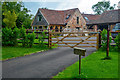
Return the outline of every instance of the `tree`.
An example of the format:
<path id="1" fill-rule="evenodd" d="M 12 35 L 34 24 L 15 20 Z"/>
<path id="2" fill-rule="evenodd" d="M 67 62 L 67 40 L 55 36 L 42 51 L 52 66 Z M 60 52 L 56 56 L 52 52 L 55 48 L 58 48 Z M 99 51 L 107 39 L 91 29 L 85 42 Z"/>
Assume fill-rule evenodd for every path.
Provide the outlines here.
<path id="1" fill-rule="evenodd" d="M 4 11 L 3 16 L 4 14 L 4 18 L 3 21 L 6 25 L 6 27 L 12 28 L 16 26 L 16 22 L 15 22 L 17 18 L 17 16 L 13 10 L 12 14 L 11 11 Z"/>
<path id="2" fill-rule="evenodd" d="M 109 10 L 113 10 L 115 8 L 116 4 L 115 4 L 112 6 L 110 6 L 110 1 L 103 1 L 99 2 L 96 4 L 92 6 L 93 11 L 97 14 L 102 14 L 104 11 Z"/>
<path id="3" fill-rule="evenodd" d="M 4 13 L 6 11 L 10 11 L 12 13 L 14 9 L 14 11 L 17 16 L 16 25 L 19 29 L 22 25 L 26 28 L 31 28 L 31 24 L 30 26 L 32 19 L 32 15 L 31 14 L 27 14 L 31 11 L 24 7 L 24 6 L 23 2 L 2 2 L 2 13 Z M 3 20 L 5 17 L 6 16 L 2 15 L 2 27 L 5 27 L 6 25 L 3 21 Z"/>

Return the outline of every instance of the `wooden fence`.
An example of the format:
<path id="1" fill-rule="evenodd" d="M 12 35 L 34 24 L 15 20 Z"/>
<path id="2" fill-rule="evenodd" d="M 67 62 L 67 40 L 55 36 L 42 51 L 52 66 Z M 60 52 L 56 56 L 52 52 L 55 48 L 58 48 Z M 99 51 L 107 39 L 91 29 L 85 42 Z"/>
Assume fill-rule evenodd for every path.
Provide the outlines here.
<path id="1" fill-rule="evenodd" d="M 81 31 L 79 32 L 63 32 L 63 29 L 59 30 L 51 29 L 53 30 L 45 29 L 38 29 L 34 30 L 30 29 L 26 29 L 26 34 L 34 32 L 36 35 L 36 39 L 38 39 L 38 35 L 42 33 L 44 31 L 47 37 L 48 38 L 43 38 L 48 42 L 43 44 L 48 45 L 49 48 L 50 46 L 50 48 L 54 46 L 61 47 L 68 47 L 72 48 L 77 47 L 96 47 L 94 48 L 99 49 L 101 46 L 101 37 L 100 33 L 102 32 L 90 32 L 92 31 L 86 32 Z M 115 33 L 117 32 L 112 32 L 111 30 L 111 33 Z M 33 43 L 36 44 L 40 44 L 38 43 Z M 120 31 L 118 32 L 116 33 L 120 33 Z M 59 32 L 54 32 L 57 31 Z M 21 43 L 20 41 L 19 43 Z M 78 39 L 75 39 L 76 38 Z"/>

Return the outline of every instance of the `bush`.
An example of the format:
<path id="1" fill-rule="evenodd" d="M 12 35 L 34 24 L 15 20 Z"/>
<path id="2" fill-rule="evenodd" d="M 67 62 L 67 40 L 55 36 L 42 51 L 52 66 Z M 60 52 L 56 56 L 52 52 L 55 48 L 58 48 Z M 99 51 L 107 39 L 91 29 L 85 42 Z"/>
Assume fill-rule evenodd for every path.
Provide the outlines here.
<path id="1" fill-rule="evenodd" d="M 22 40 L 21 39 L 22 42 L 22 46 L 25 47 L 26 41 L 26 31 L 24 27 L 22 25 L 22 28 L 20 30 L 20 37 Z"/>
<path id="2" fill-rule="evenodd" d="M 26 44 L 28 47 L 32 47 L 34 43 L 35 35 L 34 31 L 31 35 L 30 33 L 26 35 Z"/>
<path id="3" fill-rule="evenodd" d="M 17 39 L 19 38 L 19 30 L 16 26 L 13 30 L 13 42 L 15 43 L 13 43 L 16 47 L 18 43 Z"/>
<path id="4" fill-rule="evenodd" d="M 35 33 L 29 34 L 31 33 L 27 34 L 26 35 L 26 31 L 24 27 L 22 26 L 23 27 L 19 30 L 16 26 L 13 30 L 11 28 L 7 28 L 7 27 L 2 29 L 2 45 L 5 46 L 17 46 L 18 42 L 17 39 L 20 38 L 22 42 L 22 46 L 25 47 L 25 46 L 30 47 L 32 47 L 34 42 L 35 37 Z"/>
<path id="5" fill-rule="evenodd" d="M 44 41 L 46 37 L 45 32 L 41 32 L 43 33 L 38 36 L 39 44 L 40 47 L 45 47 L 44 42 Z"/>
<path id="6" fill-rule="evenodd" d="M 2 45 L 5 46 L 13 46 L 17 45 L 17 40 L 19 32 L 18 28 L 17 27 L 12 30 L 13 29 L 9 28 L 5 27 L 7 28 L 2 28 Z"/>
<path id="7" fill-rule="evenodd" d="M 107 30 L 105 29 L 104 28 L 101 34 L 101 38 L 102 42 L 101 46 L 102 45 L 101 49 L 104 51 L 107 49 Z M 111 47 L 110 45 L 112 38 L 110 35 L 109 40 L 109 48 L 112 48 Z M 108 34 L 112 35 L 110 33 Z M 110 50 L 111 50 L 112 49 L 110 49 Z"/>
<path id="8" fill-rule="evenodd" d="M 118 50 L 120 50 L 120 33 L 116 36 L 115 41 L 115 42 L 117 46 Z"/>

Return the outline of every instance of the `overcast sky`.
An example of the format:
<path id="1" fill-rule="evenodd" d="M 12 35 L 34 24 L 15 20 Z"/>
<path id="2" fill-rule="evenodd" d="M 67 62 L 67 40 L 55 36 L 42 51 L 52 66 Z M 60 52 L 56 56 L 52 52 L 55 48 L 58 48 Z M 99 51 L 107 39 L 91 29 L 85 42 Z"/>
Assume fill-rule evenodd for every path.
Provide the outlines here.
<path id="1" fill-rule="evenodd" d="M 80 12 L 85 12 L 83 13 L 91 14 L 92 13 L 93 14 L 94 13 L 91 8 L 92 6 L 93 5 L 100 1 L 104 1 L 102 0 L 22 0 L 24 3 L 25 7 L 26 7 L 32 11 L 30 12 L 34 15 L 35 15 L 38 9 L 38 8 L 47 7 L 48 9 L 63 10 L 74 8 L 79 8 Z M 116 4 L 116 10 L 117 8 L 118 3 L 120 0 L 109 0 L 111 2 L 111 6 L 115 4 Z M 109 1 L 107 0 L 105 0 L 107 1 Z"/>

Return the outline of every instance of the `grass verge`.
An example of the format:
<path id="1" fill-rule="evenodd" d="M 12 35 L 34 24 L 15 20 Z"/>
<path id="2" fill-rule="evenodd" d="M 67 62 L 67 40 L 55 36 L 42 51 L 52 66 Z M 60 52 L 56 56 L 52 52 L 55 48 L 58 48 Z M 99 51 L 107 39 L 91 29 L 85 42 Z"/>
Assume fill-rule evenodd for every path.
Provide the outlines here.
<path id="1" fill-rule="evenodd" d="M 64 70 L 63 71 L 58 73 L 58 75 L 54 76 L 53 79 L 56 78 L 118 78 L 118 52 L 110 52 L 110 54 L 111 60 L 103 60 L 104 57 L 105 59 L 106 54 L 107 53 L 102 51 L 99 51 L 95 52 L 87 57 L 84 58 L 80 61 L 82 61 L 81 64 L 81 75 L 77 74 L 79 73 L 79 62 L 77 62 L 74 64 L 68 67 Z"/>
<path id="2" fill-rule="evenodd" d="M 39 45 L 35 45 L 34 43 L 33 47 L 30 48 L 26 47 L 22 47 L 20 43 L 19 46 L 15 47 L 6 46 L 4 47 L 3 45 L 2 50 L 2 60 L 5 60 L 17 57 L 19 57 L 32 54 L 33 53 L 39 52 L 40 51 L 47 50 L 50 48 L 46 47 L 42 47 L 44 48 L 37 46 Z"/>

